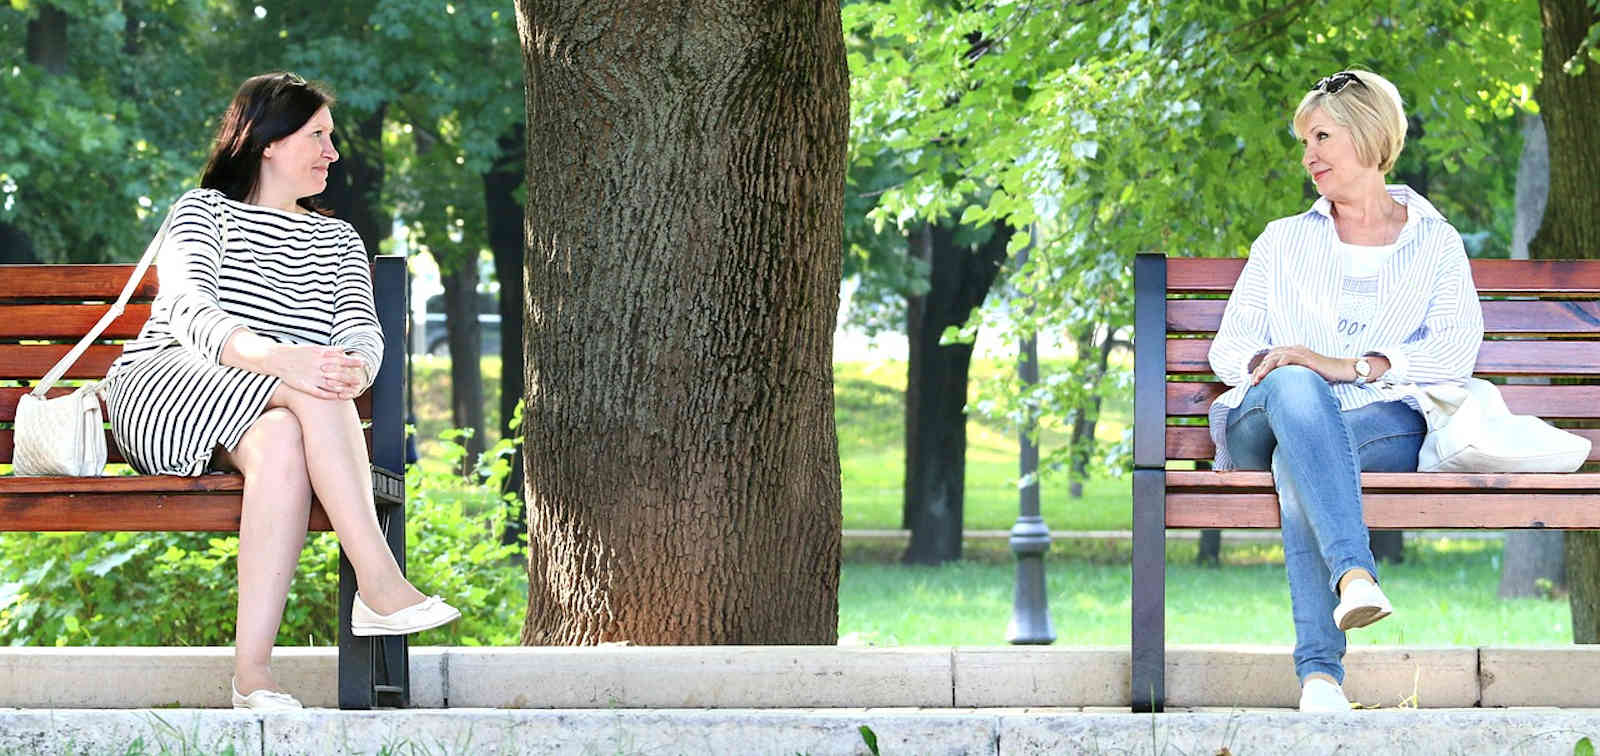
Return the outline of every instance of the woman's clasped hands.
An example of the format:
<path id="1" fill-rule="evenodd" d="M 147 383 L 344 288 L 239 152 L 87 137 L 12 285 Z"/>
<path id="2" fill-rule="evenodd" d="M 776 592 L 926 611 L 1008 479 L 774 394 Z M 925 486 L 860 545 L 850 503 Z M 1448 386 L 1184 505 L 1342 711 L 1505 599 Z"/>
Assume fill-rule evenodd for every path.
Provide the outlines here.
<path id="1" fill-rule="evenodd" d="M 290 387 L 321 399 L 336 400 L 355 399 L 368 384 L 368 376 L 364 362 L 352 353 L 336 346 L 291 345 L 280 347 L 276 356 L 274 373 Z"/>

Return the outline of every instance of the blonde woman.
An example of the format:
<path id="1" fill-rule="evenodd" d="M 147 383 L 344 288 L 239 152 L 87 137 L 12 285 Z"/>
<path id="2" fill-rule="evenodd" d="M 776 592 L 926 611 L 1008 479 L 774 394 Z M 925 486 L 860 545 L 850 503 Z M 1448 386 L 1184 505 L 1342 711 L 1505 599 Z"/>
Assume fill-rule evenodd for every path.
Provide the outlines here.
<path id="1" fill-rule="evenodd" d="M 1247 263 L 1230 297 L 1209 357 L 1214 373 L 1231 388 L 1213 403 L 1210 414 L 1217 469 L 1271 469 L 1280 502 L 1283 540 L 1296 635 L 1294 662 L 1302 686 L 1301 711 L 1351 711 L 1342 689 L 1346 631 L 1370 625 L 1395 611 L 1381 588 L 1362 516 L 1361 471 L 1414 471 L 1426 427 L 1414 397 L 1419 383 L 1458 382 L 1470 374 L 1483 333 L 1481 310 L 1459 234 L 1426 199 L 1406 186 L 1384 184 L 1404 145 L 1406 121 L 1399 92 L 1387 79 L 1367 71 L 1343 71 L 1320 80 L 1302 99 L 1293 116 L 1294 132 L 1302 146 L 1301 163 L 1321 196 L 1306 212 L 1271 222 L 1253 244 Z"/>

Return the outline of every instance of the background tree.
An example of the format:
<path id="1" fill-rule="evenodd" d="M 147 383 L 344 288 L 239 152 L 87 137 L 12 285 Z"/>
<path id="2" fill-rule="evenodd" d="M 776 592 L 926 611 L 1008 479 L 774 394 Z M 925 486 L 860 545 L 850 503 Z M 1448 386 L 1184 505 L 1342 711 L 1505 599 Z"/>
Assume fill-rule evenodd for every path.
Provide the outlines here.
<path id="1" fill-rule="evenodd" d="M 834 643 L 837 633 L 840 507 L 839 469 L 831 390 L 831 349 L 840 271 L 848 88 L 838 3 L 713 0 L 650 7 L 596 0 L 519 0 L 517 7 L 527 83 L 527 377 L 524 449 L 528 486 L 530 596 L 524 643 Z"/>
<path id="2" fill-rule="evenodd" d="M 1531 258 L 1600 258 L 1600 195 L 1594 191 L 1600 184 L 1600 146 L 1593 137 L 1594 125 L 1600 122 L 1600 66 L 1593 52 L 1600 37 L 1600 9 L 1585 0 L 1541 0 L 1542 39 L 1541 78 L 1537 91 L 1540 114 L 1547 130 L 1549 156 L 1549 189 L 1543 221 L 1528 248 Z M 1600 531 L 1574 531 L 1567 534 L 1565 558 L 1575 643 L 1600 643 Z"/>

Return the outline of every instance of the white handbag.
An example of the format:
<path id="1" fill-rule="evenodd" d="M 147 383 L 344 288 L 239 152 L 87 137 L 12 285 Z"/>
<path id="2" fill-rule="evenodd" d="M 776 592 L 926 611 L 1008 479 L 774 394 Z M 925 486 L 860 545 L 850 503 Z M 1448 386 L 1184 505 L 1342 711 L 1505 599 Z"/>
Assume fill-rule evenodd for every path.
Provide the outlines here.
<path id="1" fill-rule="evenodd" d="M 1591 442 L 1587 439 L 1555 427 L 1536 417 L 1511 414 L 1495 385 L 1482 379 L 1468 378 L 1463 385 L 1431 384 L 1420 387 L 1417 397 L 1427 421 L 1428 431 L 1419 453 L 1419 472 L 1573 472 L 1580 468 L 1590 454 Z"/>
<path id="2" fill-rule="evenodd" d="M 64 396 L 46 398 L 46 393 L 105 329 L 120 315 L 163 244 L 173 215 L 169 212 L 116 302 L 83 339 L 48 372 L 29 393 L 20 397 L 14 422 L 13 473 L 20 476 L 97 476 L 102 474 L 107 458 L 104 423 L 98 396 L 105 382 L 91 382 Z"/>

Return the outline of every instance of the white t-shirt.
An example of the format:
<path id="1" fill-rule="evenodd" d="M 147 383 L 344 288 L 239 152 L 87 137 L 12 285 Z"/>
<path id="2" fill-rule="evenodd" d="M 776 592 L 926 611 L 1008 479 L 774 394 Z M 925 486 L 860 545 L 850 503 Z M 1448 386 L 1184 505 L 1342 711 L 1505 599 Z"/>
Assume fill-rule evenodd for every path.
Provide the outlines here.
<path id="1" fill-rule="evenodd" d="M 1341 292 L 1337 328 L 1341 351 L 1339 356 L 1354 356 L 1357 337 L 1370 325 L 1377 314 L 1379 270 L 1398 247 L 1397 243 L 1378 246 L 1354 245 L 1335 239 L 1335 248 L 1338 254 L 1344 257 L 1345 272 Z"/>

